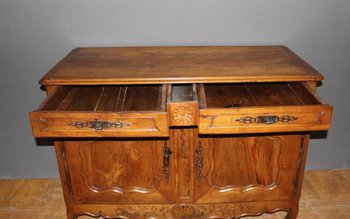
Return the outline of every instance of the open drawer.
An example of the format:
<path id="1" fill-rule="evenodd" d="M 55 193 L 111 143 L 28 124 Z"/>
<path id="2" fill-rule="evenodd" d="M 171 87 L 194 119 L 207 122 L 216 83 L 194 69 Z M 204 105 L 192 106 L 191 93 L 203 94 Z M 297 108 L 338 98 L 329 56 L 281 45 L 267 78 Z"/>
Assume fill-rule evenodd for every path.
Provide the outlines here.
<path id="1" fill-rule="evenodd" d="M 37 111 L 31 112 L 30 116 L 34 137 L 128 137 L 169 136 L 166 108 L 166 85 L 133 85 L 131 86 L 64 86 L 60 87 L 51 95 L 46 98 Z"/>
<path id="2" fill-rule="evenodd" d="M 199 123 L 199 133 L 206 134 L 247 133 L 284 132 L 326 130 L 329 129 L 332 112 L 332 106 L 323 103 L 314 91 L 302 83 L 244 83 L 240 84 L 199 84 L 199 91 L 200 116 Z"/>

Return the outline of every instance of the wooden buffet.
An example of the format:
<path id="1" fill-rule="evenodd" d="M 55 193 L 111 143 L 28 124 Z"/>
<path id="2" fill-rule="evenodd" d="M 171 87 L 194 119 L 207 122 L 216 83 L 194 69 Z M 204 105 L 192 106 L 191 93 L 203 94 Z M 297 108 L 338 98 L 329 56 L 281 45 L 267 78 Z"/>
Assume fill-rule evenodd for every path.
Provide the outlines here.
<path id="1" fill-rule="evenodd" d="M 310 131 L 327 130 L 330 126 L 332 106 L 325 104 L 315 93 L 317 82 L 323 79 L 320 74 L 285 46 L 227 46 L 223 47 L 145 47 L 123 48 L 76 48 L 47 73 L 39 82 L 47 90 L 47 97 L 37 110 L 30 113 L 31 122 L 34 136 L 54 139 L 58 164 L 67 210 L 67 218 L 76 218 L 81 215 L 110 218 L 235 218 L 248 215 L 258 215 L 280 211 L 288 211 L 287 218 L 296 218 L 307 152 Z"/>

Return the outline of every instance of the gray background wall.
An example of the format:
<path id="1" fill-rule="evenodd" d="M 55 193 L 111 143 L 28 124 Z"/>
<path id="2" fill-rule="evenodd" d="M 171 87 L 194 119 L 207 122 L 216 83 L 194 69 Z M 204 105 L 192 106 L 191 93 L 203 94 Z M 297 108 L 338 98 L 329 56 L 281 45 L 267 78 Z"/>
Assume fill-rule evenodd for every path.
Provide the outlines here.
<path id="1" fill-rule="evenodd" d="M 309 154 L 308 169 L 350 168 L 350 106 L 349 77 L 350 62 L 349 58 L 350 44 L 350 0 L 305 0 L 301 1 L 289 0 L 152 0 L 145 1 L 116 0 L 0 0 L 0 69 L 1 73 L 0 84 L 0 178 L 27 177 L 57 177 L 57 170 L 53 147 L 49 146 L 37 146 L 31 134 L 28 112 L 36 108 L 44 97 L 44 92 L 39 90 L 38 80 L 59 60 L 74 47 L 91 46 L 129 46 L 152 45 L 242 45 L 283 44 L 288 46 L 326 76 L 323 85 L 318 91 L 327 101 L 335 106 L 332 128 L 326 138 L 312 140 Z"/>

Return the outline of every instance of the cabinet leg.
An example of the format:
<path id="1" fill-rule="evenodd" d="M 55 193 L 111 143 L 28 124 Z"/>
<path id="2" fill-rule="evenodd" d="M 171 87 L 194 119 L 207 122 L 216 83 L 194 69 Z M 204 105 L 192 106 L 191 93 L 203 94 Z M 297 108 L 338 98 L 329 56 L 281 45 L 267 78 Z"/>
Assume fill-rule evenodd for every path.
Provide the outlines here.
<path id="1" fill-rule="evenodd" d="M 287 216 L 286 214 L 285 219 L 296 219 L 298 214 L 299 208 L 300 207 L 296 206 L 294 207 L 288 211 Z"/>
<path id="2" fill-rule="evenodd" d="M 67 211 L 67 219 L 77 219 L 77 217 L 75 217 L 75 215 L 71 212 Z"/>

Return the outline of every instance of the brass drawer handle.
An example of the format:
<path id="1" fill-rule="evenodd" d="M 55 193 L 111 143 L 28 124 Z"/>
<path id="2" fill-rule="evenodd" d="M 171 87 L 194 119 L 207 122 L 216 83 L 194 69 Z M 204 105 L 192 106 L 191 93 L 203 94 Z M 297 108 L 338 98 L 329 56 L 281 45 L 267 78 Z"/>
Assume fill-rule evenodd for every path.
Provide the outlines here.
<path id="1" fill-rule="evenodd" d="M 113 127 L 118 128 L 122 128 L 126 126 L 130 126 L 132 124 L 121 121 L 114 122 L 106 121 L 101 121 L 95 120 L 97 121 L 77 121 L 68 123 L 68 125 L 73 126 L 77 128 L 82 128 L 86 127 L 94 129 L 97 131 L 101 131 L 101 130 Z"/>
<path id="2" fill-rule="evenodd" d="M 286 115 L 284 116 L 258 116 L 254 118 L 254 117 L 247 116 L 242 118 L 236 119 L 235 121 L 247 124 L 256 123 L 263 123 L 267 125 L 273 124 L 279 122 L 284 122 L 286 123 L 292 121 L 297 120 L 297 117 L 289 116 L 290 115 Z"/>

